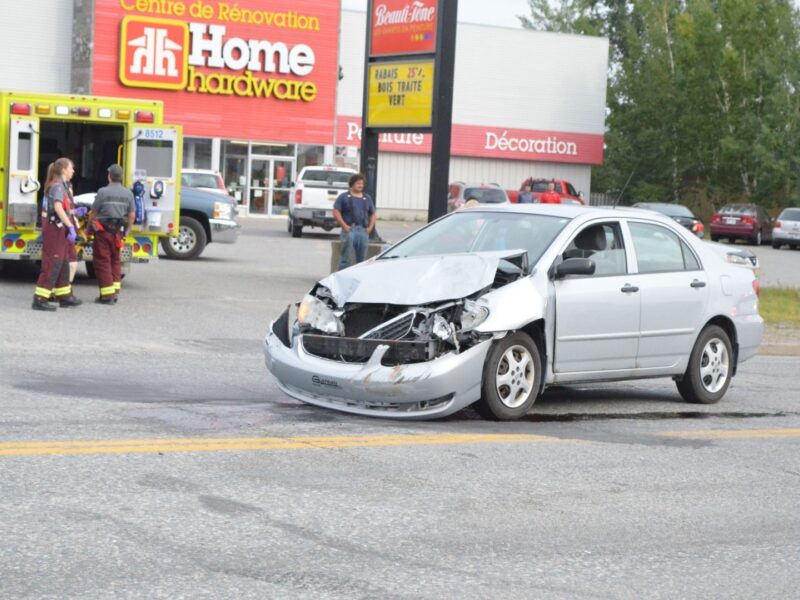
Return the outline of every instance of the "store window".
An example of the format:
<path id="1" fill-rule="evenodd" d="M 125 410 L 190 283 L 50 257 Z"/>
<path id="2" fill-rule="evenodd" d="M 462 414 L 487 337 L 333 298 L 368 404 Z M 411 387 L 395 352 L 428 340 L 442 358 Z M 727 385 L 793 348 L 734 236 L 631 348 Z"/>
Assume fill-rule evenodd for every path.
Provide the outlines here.
<path id="1" fill-rule="evenodd" d="M 236 198 L 239 204 L 243 204 L 245 199 L 245 192 L 247 173 L 248 149 L 248 142 L 237 140 L 223 140 L 221 146 L 219 169 L 223 177 L 224 182 L 229 194 Z"/>
<path id="2" fill-rule="evenodd" d="M 295 144 L 269 143 L 257 143 L 253 142 L 251 150 L 252 154 L 259 155 L 284 156 L 294 156 L 295 148 Z"/>
<path id="3" fill-rule="evenodd" d="M 211 161 L 212 149 L 212 140 L 200 138 L 184 138 L 182 167 L 196 169 L 212 169 Z"/>
<path id="4" fill-rule="evenodd" d="M 297 154 L 297 163 L 296 168 L 298 172 L 303 168 L 307 166 L 317 166 L 323 164 L 324 150 L 324 146 L 308 145 L 298 145 Z"/>

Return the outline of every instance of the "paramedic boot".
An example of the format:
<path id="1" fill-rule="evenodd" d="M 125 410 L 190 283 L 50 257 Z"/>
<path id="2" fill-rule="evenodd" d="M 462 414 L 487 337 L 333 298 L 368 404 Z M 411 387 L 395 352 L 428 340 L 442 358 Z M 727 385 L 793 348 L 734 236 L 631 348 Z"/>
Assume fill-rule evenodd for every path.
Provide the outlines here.
<path id="1" fill-rule="evenodd" d="M 108 295 L 106 296 L 100 296 L 95 299 L 95 303 L 99 304 L 108 305 L 114 305 L 116 302 L 114 295 Z"/>
<path id="2" fill-rule="evenodd" d="M 32 307 L 33 310 L 46 311 L 55 311 L 58 309 L 56 307 L 51 305 L 47 299 L 42 298 L 38 296 L 34 296 Z"/>
<path id="3" fill-rule="evenodd" d="M 73 295 L 71 295 L 64 298 L 59 298 L 59 305 L 63 308 L 76 307 L 82 304 L 82 301 Z"/>

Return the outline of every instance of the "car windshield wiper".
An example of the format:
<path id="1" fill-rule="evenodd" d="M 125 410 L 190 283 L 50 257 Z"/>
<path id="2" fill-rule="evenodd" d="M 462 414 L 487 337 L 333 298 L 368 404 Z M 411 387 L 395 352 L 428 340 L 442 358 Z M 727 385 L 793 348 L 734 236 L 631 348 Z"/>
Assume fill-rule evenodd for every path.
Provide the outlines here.
<path id="1" fill-rule="evenodd" d="M 393 259 L 400 258 L 404 258 L 404 256 L 400 255 L 392 255 L 390 256 L 379 256 L 378 259 L 383 260 Z"/>

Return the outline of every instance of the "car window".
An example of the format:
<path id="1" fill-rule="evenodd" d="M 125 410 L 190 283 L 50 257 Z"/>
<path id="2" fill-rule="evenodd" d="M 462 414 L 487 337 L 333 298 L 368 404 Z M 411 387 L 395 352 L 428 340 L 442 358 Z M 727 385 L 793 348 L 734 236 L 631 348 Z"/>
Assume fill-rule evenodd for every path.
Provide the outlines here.
<path id="1" fill-rule="evenodd" d="M 796 221 L 800 221 L 800 209 L 796 208 L 790 208 L 785 210 L 779 215 L 779 220 Z"/>
<path id="2" fill-rule="evenodd" d="M 567 186 L 568 194 L 576 197 L 579 195 L 578 194 L 574 187 L 569 183 L 567 183 Z"/>
<path id="3" fill-rule="evenodd" d="M 200 188 L 220 189 L 219 180 L 215 174 L 192 173 L 186 174 L 185 172 L 181 177 L 181 184 L 186 186 Z"/>
<path id="4" fill-rule="evenodd" d="M 495 188 L 479 188 L 473 187 L 464 189 L 464 199 L 467 200 L 473 199 L 477 200 L 481 203 L 503 203 L 507 201 L 507 196 L 503 190 Z"/>
<path id="5" fill-rule="evenodd" d="M 670 272 L 688 270 L 698 270 L 700 267 L 694 255 L 685 243 L 673 232 L 662 226 L 651 224 L 633 222 L 629 224 L 637 259 L 639 273 L 647 273 Z"/>
<path id="6" fill-rule="evenodd" d="M 548 188 L 549 181 L 545 180 L 541 180 L 537 181 L 533 181 L 531 185 L 532 185 L 532 191 L 536 193 L 546 192 Z M 555 187 L 554 191 L 559 193 L 563 193 L 563 189 L 560 183 L 553 182 Z"/>
<path id="7" fill-rule="evenodd" d="M 626 255 L 620 228 L 618 223 L 604 223 L 587 226 L 575 235 L 562 255 L 563 260 L 571 258 L 590 258 L 595 264 L 595 276 L 619 275 L 628 273 Z"/>
<path id="8" fill-rule="evenodd" d="M 728 205 L 723 207 L 720 211 L 720 213 L 755 216 L 755 211 L 752 206 L 744 205 Z"/>
<path id="9" fill-rule="evenodd" d="M 303 173 L 302 178 L 302 182 L 309 182 L 324 183 L 333 186 L 341 187 L 342 186 L 346 187 L 349 179 L 354 173 L 320 169 L 315 170 L 308 170 Z"/>

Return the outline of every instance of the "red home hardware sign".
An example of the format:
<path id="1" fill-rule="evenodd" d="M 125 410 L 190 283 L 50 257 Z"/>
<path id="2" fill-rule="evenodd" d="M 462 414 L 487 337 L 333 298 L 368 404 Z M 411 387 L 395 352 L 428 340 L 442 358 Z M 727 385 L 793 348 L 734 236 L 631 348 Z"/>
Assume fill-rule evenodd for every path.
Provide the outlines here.
<path id="1" fill-rule="evenodd" d="M 372 7 L 372 34 L 370 52 L 371 56 L 386 55 L 402 55 L 435 52 L 436 46 L 437 0 L 374 0 Z"/>

